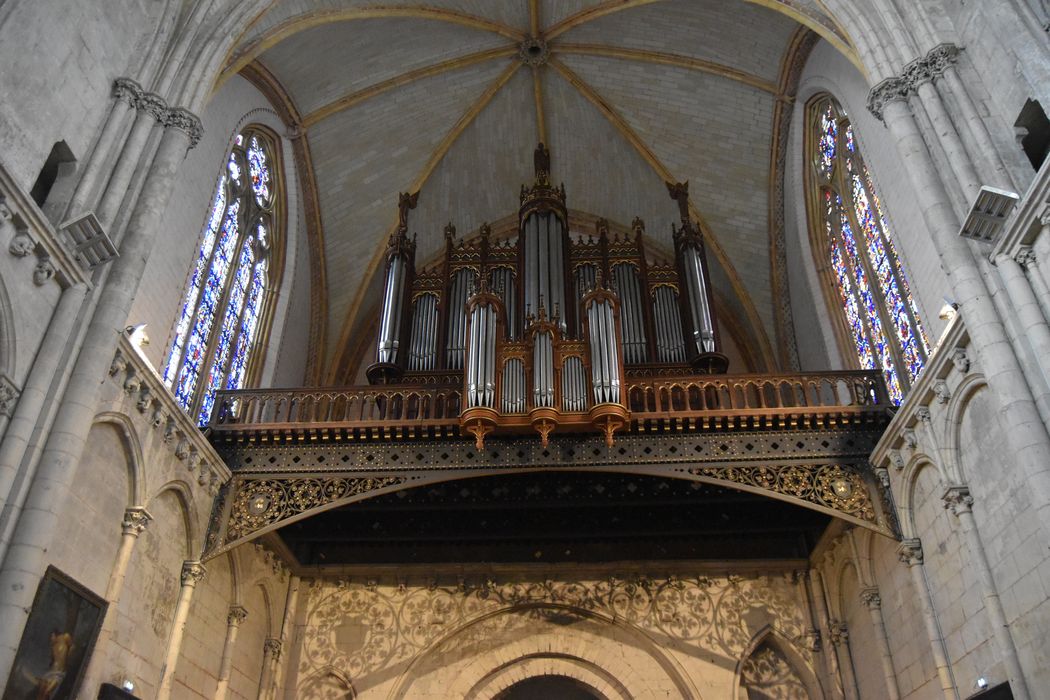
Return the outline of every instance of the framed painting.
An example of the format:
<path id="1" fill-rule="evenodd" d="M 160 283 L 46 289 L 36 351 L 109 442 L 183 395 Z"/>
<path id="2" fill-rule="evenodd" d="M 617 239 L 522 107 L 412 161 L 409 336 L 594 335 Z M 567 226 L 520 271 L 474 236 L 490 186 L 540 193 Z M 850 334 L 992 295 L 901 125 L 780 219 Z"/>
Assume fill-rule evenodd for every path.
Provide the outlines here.
<path id="1" fill-rule="evenodd" d="M 105 601 L 53 567 L 49 567 L 41 580 L 15 659 L 2 700 L 63 700 L 76 697 L 79 684 L 101 627 L 106 607 Z"/>

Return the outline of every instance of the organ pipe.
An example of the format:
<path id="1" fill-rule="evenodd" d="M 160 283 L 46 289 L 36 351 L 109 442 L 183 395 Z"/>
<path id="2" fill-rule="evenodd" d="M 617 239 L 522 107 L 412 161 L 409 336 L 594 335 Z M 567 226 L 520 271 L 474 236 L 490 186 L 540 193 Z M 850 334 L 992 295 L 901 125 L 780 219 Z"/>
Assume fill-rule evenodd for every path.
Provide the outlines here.
<path id="1" fill-rule="evenodd" d="M 418 296 L 413 305 L 413 319 L 411 331 L 411 341 L 408 367 L 410 371 L 429 371 L 434 369 L 436 357 L 436 333 L 438 321 L 437 306 L 437 295 L 432 293 L 425 293 Z"/>
<path id="2" fill-rule="evenodd" d="M 679 296 L 675 289 L 667 285 L 661 285 L 656 288 L 653 295 L 654 317 L 654 322 L 656 329 L 657 358 L 659 362 L 670 363 L 680 363 L 685 361 L 685 349 L 681 326 L 679 311 Z"/>
<path id="3" fill-rule="evenodd" d="M 518 358 L 510 358 L 504 365 L 502 379 L 501 396 L 501 412 L 514 414 L 525 412 L 526 395 L 525 388 L 525 370 L 523 361 Z"/>
<path id="4" fill-rule="evenodd" d="M 613 284 L 621 303 L 621 320 L 623 328 L 625 359 L 628 364 L 640 364 L 646 361 L 647 347 L 642 306 L 642 298 L 637 267 L 629 263 L 618 263 L 613 267 L 614 275 Z"/>
<path id="5" fill-rule="evenodd" d="M 466 340 L 466 304 L 476 280 L 475 272 L 467 268 L 461 268 L 454 275 L 451 289 L 446 352 L 446 368 L 457 370 L 463 369 L 464 352 Z"/>
<path id="6" fill-rule="evenodd" d="M 376 361 L 366 372 L 370 382 L 385 382 L 402 375 L 406 363 L 405 353 L 400 352 L 404 333 L 406 308 L 405 298 L 409 291 L 414 266 L 415 242 L 409 239 L 407 219 L 408 211 L 415 208 L 418 198 L 418 192 L 414 194 L 403 193 L 399 194 L 399 224 L 387 245 L 384 288 L 377 343 Z"/>

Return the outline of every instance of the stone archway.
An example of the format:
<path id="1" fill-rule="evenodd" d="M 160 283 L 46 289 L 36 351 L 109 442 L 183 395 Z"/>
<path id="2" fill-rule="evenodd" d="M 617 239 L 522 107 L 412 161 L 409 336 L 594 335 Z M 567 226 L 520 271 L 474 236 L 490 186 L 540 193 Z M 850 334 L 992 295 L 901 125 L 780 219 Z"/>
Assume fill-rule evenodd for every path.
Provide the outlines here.
<path id="1" fill-rule="evenodd" d="M 563 700 L 605 700 L 605 697 L 592 688 L 573 678 L 557 675 L 546 674 L 538 676 L 532 676 L 516 683 L 495 696 L 495 700 L 543 700 L 547 698 L 559 698 Z"/>

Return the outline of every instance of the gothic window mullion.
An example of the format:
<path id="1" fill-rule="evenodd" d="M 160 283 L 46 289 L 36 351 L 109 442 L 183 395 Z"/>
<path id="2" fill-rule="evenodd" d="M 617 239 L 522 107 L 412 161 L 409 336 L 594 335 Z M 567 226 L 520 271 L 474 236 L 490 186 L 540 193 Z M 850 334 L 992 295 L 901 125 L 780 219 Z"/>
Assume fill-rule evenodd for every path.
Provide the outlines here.
<path id="1" fill-rule="evenodd" d="M 876 336 L 871 325 L 870 318 L 862 311 L 867 308 L 862 297 L 856 268 L 849 254 L 844 240 L 839 209 L 833 206 L 827 212 L 827 221 L 832 261 L 837 273 L 836 256 L 847 278 L 838 280 L 845 307 L 850 334 L 854 344 L 861 369 L 874 369 L 878 367 Z M 834 198 L 839 197 L 832 191 Z M 863 342 L 857 335 L 863 336 Z"/>

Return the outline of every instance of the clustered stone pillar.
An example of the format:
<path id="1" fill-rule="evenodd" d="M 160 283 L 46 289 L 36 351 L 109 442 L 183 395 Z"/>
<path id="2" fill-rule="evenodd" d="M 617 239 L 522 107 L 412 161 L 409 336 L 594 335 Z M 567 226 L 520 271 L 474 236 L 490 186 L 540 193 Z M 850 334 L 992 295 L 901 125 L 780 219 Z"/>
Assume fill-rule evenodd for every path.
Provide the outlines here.
<path id="1" fill-rule="evenodd" d="M 849 686 L 845 681 L 844 663 L 839 654 L 838 647 L 830 641 L 832 633 L 833 622 L 830 617 L 824 589 L 822 575 L 817 569 L 811 569 L 809 573 L 810 585 L 819 623 L 827 632 L 828 643 L 822 645 L 833 677 L 840 684 L 842 695 L 851 700 L 856 700 L 856 691 L 855 686 Z"/>
<path id="2" fill-rule="evenodd" d="M 238 604 L 230 607 L 227 618 L 227 627 L 218 676 L 218 680 L 214 700 L 225 700 L 227 694 L 232 673 L 233 656 L 239 628 L 247 617 L 248 613 L 246 609 Z"/>
<path id="3" fill-rule="evenodd" d="M 828 626 L 829 633 L 828 635 L 829 643 L 834 647 L 843 676 L 843 683 L 847 691 L 846 698 L 859 698 L 859 692 L 849 642 L 848 626 L 844 622 L 830 618 Z"/>
<path id="4" fill-rule="evenodd" d="M 920 604 L 920 610 L 926 629 L 931 650 L 944 696 L 948 700 L 958 700 L 957 688 L 950 667 L 945 643 L 940 631 L 931 595 L 924 571 L 921 541 L 917 538 L 910 538 L 902 541 L 898 549 L 898 559 L 909 568 Z"/>
<path id="5" fill-rule="evenodd" d="M 1026 700 L 1030 697 L 1018 654 L 985 550 L 977 529 L 972 510 L 973 500 L 968 487 L 961 485 L 948 487 L 943 496 L 945 507 L 957 517 L 969 550 L 971 563 L 976 569 L 986 611 L 1008 674 L 1012 695 L 1017 700 Z"/>
<path id="6" fill-rule="evenodd" d="M 166 700 L 170 697 L 173 684 L 174 676 L 194 592 L 197 585 L 205 576 L 206 570 L 201 561 L 185 561 L 181 573 L 181 586 L 165 655 L 165 661 L 157 694 L 157 700 Z"/>
<path id="7" fill-rule="evenodd" d="M 184 109 L 166 109 L 162 116 L 163 132 L 155 155 L 146 174 L 145 183 L 120 246 L 120 257 L 114 261 L 83 339 L 70 379 L 47 440 L 0 572 L 0 587 L 5 593 L 0 600 L 0 673 L 8 673 L 31 607 L 33 596 L 47 563 L 46 553 L 65 522 L 64 510 L 97 408 L 101 383 L 111 362 L 150 254 L 179 169 L 187 151 L 199 140 L 202 129 L 198 118 Z"/>
<path id="8" fill-rule="evenodd" d="M 886 683 L 887 700 L 899 700 L 900 694 L 895 670 L 893 666 L 892 655 L 881 610 L 881 598 L 877 587 L 869 587 L 861 590 L 860 595 L 861 602 L 867 607 L 870 615 Z"/>
<path id="9" fill-rule="evenodd" d="M 995 261 L 1012 304 L 1023 335 L 1029 343 L 1039 372 L 1042 376 L 1043 381 L 1050 385 L 1050 330 L 1032 286 L 1027 278 L 1020 262 L 1009 254 L 1000 254 Z"/>

